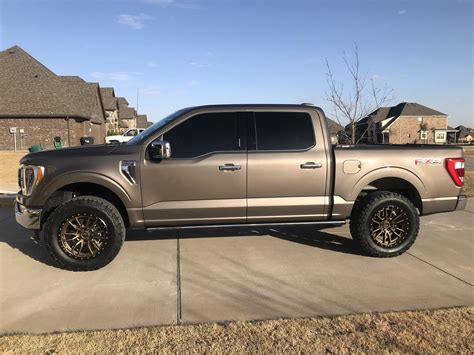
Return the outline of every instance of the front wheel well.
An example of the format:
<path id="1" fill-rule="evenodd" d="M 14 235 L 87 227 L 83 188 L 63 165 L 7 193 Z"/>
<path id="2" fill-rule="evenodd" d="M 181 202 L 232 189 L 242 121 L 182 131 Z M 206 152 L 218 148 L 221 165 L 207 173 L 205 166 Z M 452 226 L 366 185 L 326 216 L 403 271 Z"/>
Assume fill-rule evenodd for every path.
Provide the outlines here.
<path id="1" fill-rule="evenodd" d="M 42 222 L 44 222 L 56 207 L 65 202 L 70 200 L 75 197 L 80 196 L 94 196 L 102 198 L 115 206 L 122 216 L 125 226 L 129 227 L 129 220 L 126 208 L 121 199 L 111 190 L 101 185 L 92 183 L 74 183 L 63 187 L 54 192 L 48 199 L 44 207 L 44 212 L 42 218 Z"/>
<path id="2" fill-rule="evenodd" d="M 423 206 L 420 194 L 414 185 L 404 179 L 391 177 L 392 178 L 382 178 L 374 181 L 369 184 L 362 189 L 358 196 L 356 200 L 355 205 L 363 198 L 369 194 L 376 191 L 386 191 L 398 193 L 408 198 L 414 205 L 418 210 L 420 215 L 422 214 L 422 210 Z"/>

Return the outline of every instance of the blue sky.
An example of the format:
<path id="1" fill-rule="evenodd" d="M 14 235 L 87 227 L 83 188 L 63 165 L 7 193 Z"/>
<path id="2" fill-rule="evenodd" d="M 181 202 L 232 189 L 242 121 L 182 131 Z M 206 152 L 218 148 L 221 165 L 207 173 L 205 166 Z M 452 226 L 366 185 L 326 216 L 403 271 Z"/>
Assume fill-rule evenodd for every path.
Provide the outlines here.
<path id="1" fill-rule="evenodd" d="M 64 75 L 79 75 L 87 80 L 114 87 L 117 95 L 126 96 L 131 105 L 136 105 L 136 90 L 140 89 L 139 110 L 154 121 L 173 111 L 185 106 L 214 103 L 290 103 L 313 102 L 332 115 L 332 106 L 323 99 L 327 89 L 325 59 L 329 60 L 338 79 L 344 82 L 346 75 L 341 56 L 358 42 L 362 71 L 381 85 L 386 85 L 394 90 L 393 104 L 403 101 L 418 102 L 449 114 L 451 125 L 465 124 L 474 126 L 473 85 L 473 1 L 297 1 L 140 0 L 131 1 L 0 0 L 0 48 L 4 49 L 18 44 L 56 73 Z"/>

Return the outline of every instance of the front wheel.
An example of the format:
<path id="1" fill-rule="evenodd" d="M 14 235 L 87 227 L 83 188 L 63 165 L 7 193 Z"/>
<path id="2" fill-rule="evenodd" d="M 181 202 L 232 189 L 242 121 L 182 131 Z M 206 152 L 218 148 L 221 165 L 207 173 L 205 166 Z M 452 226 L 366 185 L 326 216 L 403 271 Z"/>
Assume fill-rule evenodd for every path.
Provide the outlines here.
<path id="1" fill-rule="evenodd" d="M 354 240 L 366 255 L 380 257 L 391 257 L 399 255 L 407 251 L 413 244 L 417 237 L 419 229 L 419 217 L 416 208 L 410 200 L 404 196 L 397 193 L 380 191 L 369 194 L 354 206 L 354 211 L 351 217 L 350 224 L 350 228 L 351 234 Z"/>
<path id="2" fill-rule="evenodd" d="M 125 226 L 119 211 L 109 202 L 101 198 L 90 196 L 79 196 L 57 207 L 48 218 L 44 233 L 44 242 L 47 250 L 56 263 L 66 269 L 76 271 L 88 271 L 98 269 L 110 263 L 118 253 L 125 238 Z"/>

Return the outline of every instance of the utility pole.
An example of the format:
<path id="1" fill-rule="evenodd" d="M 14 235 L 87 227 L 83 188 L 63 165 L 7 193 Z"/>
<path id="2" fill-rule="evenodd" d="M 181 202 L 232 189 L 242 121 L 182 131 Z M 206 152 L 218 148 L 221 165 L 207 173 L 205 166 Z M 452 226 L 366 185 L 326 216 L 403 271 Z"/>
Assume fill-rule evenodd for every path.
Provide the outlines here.
<path id="1" fill-rule="evenodd" d="M 138 115 L 139 105 L 139 88 L 137 88 L 136 104 L 136 109 Z"/>

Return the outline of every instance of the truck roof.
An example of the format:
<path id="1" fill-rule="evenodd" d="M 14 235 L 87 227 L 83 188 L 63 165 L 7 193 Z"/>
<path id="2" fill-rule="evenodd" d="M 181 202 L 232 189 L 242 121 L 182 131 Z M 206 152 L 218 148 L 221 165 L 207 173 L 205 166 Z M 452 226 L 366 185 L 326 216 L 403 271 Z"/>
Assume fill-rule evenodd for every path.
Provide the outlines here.
<path id="1" fill-rule="evenodd" d="M 279 109 L 286 108 L 301 109 L 307 107 L 323 110 L 321 108 L 309 103 L 303 103 L 301 104 L 214 104 L 194 106 L 188 107 L 183 109 L 183 111 L 191 111 L 201 109 L 205 110 L 207 109 L 211 110 L 216 109 L 249 109 L 247 110 L 254 109 L 266 109 L 264 108 L 273 109 Z"/>

